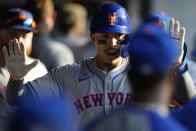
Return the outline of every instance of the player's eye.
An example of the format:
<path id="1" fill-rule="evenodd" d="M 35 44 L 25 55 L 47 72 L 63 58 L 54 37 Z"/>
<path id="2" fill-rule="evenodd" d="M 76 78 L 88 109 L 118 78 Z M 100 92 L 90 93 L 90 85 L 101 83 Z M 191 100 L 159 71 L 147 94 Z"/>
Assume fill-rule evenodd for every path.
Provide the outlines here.
<path id="1" fill-rule="evenodd" d="M 116 34 L 116 38 L 119 39 L 124 39 L 125 35 L 126 34 Z"/>
<path id="2" fill-rule="evenodd" d="M 125 40 L 124 39 L 120 39 L 119 41 L 118 39 L 116 43 L 120 45 L 123 45 Z"/>
<path id="3" fill-rule="evenodd" d="M 97 43 L 98 44 L 102 45 L 107 43 L 107 41 L 105 40 L 98 40 Z"/>
<path id="4" fill-rule="evenodd" d="M 119 34 L 115 36 L 117 37 L 115 38 L 119 38 L 119 39 L 123 36 Z"/>

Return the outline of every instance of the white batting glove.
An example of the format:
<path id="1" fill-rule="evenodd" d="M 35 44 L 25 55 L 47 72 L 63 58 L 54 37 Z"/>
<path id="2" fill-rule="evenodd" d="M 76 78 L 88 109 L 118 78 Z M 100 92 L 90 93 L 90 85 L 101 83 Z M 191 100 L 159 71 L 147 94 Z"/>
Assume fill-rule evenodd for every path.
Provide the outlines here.
<path id="1" fill-rule="evenodd" d="M 19 46 L 18 48 L 18 43 L 15 41 L 11 43 L 9 43 L 9 53 L 8 55 L 8 51 L 5 45 L 2 49 L 4 57 L 6 62 L 6 66 L 8 70 L 8 71 L 10 74 L 10 78 L 15 80 L 19 80 L 23 79 L 24 76 L 33 68 L 38 64 L 38 60 L 36 60 L 29 64 L 26 63 L 26 54 L 24 46 L 22 42 L 21 41 Z"/>
<path id="2" fill-rule="evenodd" d="M 169 28 L 169 32 L 168 32 L 171 37 L 176 40 L 177 43 L 180 50 L 180 52 L 178 58 L 176 62 L 176 64 L 181 64 L 182 62 L 183 57 L 184 53 L 184 49 L 185 33 L 185 28 L 183 27 L 180 28 L 180 24 L 179 21 L 175 21 L 174 18 L 172 18 L 170 19 Z M 165 31 L 166 32 L 167 32 L 166 23 L 164 20 L 163 24 L 163 28 Z"/>

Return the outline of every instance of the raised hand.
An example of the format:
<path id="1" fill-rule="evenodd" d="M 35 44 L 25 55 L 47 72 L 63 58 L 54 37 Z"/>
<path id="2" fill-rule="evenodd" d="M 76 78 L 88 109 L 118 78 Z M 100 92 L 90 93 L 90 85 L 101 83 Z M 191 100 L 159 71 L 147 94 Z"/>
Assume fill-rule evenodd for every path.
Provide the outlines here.
<path id="1" fill-rule="evenodd" d="M 172 19 L 171 17 L 169 25 L 169 28 L 168 32 L 171 37 L 176 40 L 177 43 L 180 50 L 180 52 L 178 58 L 176 62 L 177 64 L 181 64 L 183 57 L 184 53 L 184 49 L 185 33 L 185 29 L 184 27 L 180 27 L 180 25 L 179 21 L 175 21 L 173 17 Z M 163 28 L 167 34 L 166 22 L 164 20 L 163 24 Z"/>
<path id="2" fill-rule="evenodd" d="M 10 77 L 13 79 L 17 79 L 15 80 L 21 79 L 33 68 L 38 64 L 38 60 L 36 60 L 29 64 L 26 63 L 26 55 L 24 46 L 22 42 L 21 41 L 19 45 L 17 41 L 14 41 L 9 43 L 9 48 L 8 50 L 5 45 L 2 49 L 6 64 L 7 69 L 10 74 Z M 8 52 L 9 49 L 9 53 Z"/>

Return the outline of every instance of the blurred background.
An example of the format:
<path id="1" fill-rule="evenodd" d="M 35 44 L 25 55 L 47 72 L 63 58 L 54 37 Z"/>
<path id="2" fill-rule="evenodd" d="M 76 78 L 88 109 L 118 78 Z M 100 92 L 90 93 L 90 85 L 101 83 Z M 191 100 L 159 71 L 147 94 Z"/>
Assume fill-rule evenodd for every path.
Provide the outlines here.
<path id="1" fill-rule="evenodd" d="M 167 14 L 174 17 L 175 18 L 180 21 L 180 24 L 186 28 L 186 38 L 185 40 L 187 44 L 188 48 L 188 53 L 189 55 L 194 48 L 196 44 L 196 16 L 192 15 L 196 12 L 195 4 L 196 6 L 196 1 L 194 0 L 186 0 L 188 1 L 182 0 L 112 0 L 120 4 L 125 7 L 128 11 L 131 18 L 131 24 L 130 22 L 133 31 L 135 30 L 140 23 L 142 23 L 145 18 L 145 17 L 149 15 L 149 13 L 163 11 Z M 65 2 L 74 2 L 79 3 L 86 7 L 88 12 L 88 21 L 90 17 L 92 12 L 95 7 L 101 3 L 110 0 L 53 0 L 57 11 L 58 11 L 59 4 L 60 5 Z M 4 16 L 3 15 L 7 10 L 7 9 L 15 7 L 15 8 L 19 7 L 23 8 L 24 7 L 27 0 L 0 0 L 0 16 Z M 86 35 L 89 36 L 89 32 L 88 27 L 89 29 L 89 24 L 87 24 L 87 31 Z"/>

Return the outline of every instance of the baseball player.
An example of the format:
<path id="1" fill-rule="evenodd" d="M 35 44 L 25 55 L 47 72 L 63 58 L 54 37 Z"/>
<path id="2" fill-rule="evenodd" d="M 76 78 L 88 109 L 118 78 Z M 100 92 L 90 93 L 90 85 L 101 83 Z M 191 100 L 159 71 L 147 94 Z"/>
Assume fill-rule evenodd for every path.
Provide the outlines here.
<path id="1" fill-rule="evenodd" d="M 12 87 L 18 85 L 22 80 L 23 76 L 31 69 L 35 62 L 26 66 L 25 59 L 24 48 L 22 43 L 20 43 L 20 55 L 18 54 L 14 57 L 10 57 L 5 46 L 3 49 L 7 63 L 8 70 L 11 71 L 10 74 L 12 79 L 8 86 L 10 87 L 7 91 L 7 99 L 9 104 L 13 105 L 17 105 L 17 100 L 22 101 L 22 99 L 31 95 L 35 100 L 42 101 L 52 98 L 63 99 L 64 97 L 64 92 L 71 94 L 73 98 L 73 102 L 72 102 L 75 107 L 76 111 L 81 119 L 81 124 L 89 123 L 88 122 L 98 115 L 104 116 L 122 106 L 129 105 L 132 98 L 130 88 L 130 84 L 128 81 L 126 73 L 129 67 L 129 63 L 128 58 L 123 59 L 119 54 L 121 46 L 120 42 L 124 40 L 126 36 L 131 33 L 129 18 L 127 11 L 121 6 L 117 4 L 111 3 L 104 4 L 97 8 L 91 21 L 90 29 L 91 33 L 90 37 L 95 44 L 97 52 L 96 58 L 91 58 L 72 65 L 68 65 L 54 69 L 49 74 L 34 81 L 28 83 L 14 91 Z M 18 53 L 18 49 L 14 48 L 14 52 Z M 9 50 L 9 52 L 13 52 L 13 50 Z M 13 43 L 14 45 L 17 43 Z"/>
<path id="2" fill-rule="evenodd" d="M 121 130 L 126 131 L 130 130 L 137 131 L 174 131 L 178 131 L 185 130 L 181 125 L 168 115 L 169 111 L 166 105 L 169 103 L 172 92 L 171 89 L 175 86 L 172 86 L 170 77 L 172 77 L 173 66 L 173 62 L 177 58 L 178 52 L 177 44 L 172 40 L 170 36 L 165 34 L 162 29 L 158 27 L 151 23 L 148 23 L 141 26 L 133 35 L 128 41 L 128 52 L 130 55 L 130 61 L 132 68 L 128 71 L 128 75 L 130 80 L 132 84 L 132 88 L 134 97 L 134 102 L 131 103 L 130 107 L 126 108 L 121 108 L 121 110 L 116 111 L 104 118 L 100 118 L 92 122 L 86 129 L 88 131 L 117 131 Z M 163 62 L 159 63 L 160 58 Z"/>
<path id="3" fill-rule="evenodd" d="M 87 59 L 78 63 L 57 68 L 53 70 L 43 77 L 23 85 L 22 86 L 22 81 L 27 72 L 32 69 L 36 62 L 27 65 L 25 62 L 24 44 L 20 43 L 20 55 L 17 47 L 14 50 L 3 47 L 3 51 L 7 67 L 11 76 L 8 86 L 7 93 L 7 100 L 9 104 L 19 106 L 19 103 L 23 101 L 27 97 L 31 97 L 36 101 L 43 101 L 52 98 L 63 99 L 65 95 L 65 92 L 71 94 L 73 100 L 72 102 L 79 117 L 80 123 L 82 125 L 86 124 L 97 116 L 104 116 L 120 107 L 129 105 L 132 98 L 130 86 L 127 76 L 127 71 L 130 67 L 128 57 L 122 58 L 119 53 L 123 42 L 131 33 L 128 12 L 121 6 L 114 3 L 104 3 L 95 10 L 90 26 L 90 36 L 95 45 L 97 53 L 95 57 Z M 10 57 L 8 53 L 8 49 L 10 53 L 15 52 L 15 55 Z M 18 43 L 12 43 L 15 45 Z"/>
<path id="4" fill-rule="evenodd" d="M 0 20 L 0 47 L 7 46 L 8 48 L 10 40 L 11 41 L 17 40 L 19 41 L 23 41 L 24 43 L 25 49 L 27 50 L 26 55 L 27 53 L 26 62 L 29 63 L 36 60 L 29 56 L 32 50 L 32 40 L 33 36 L 36 31 L 36 26 L 35 22 L 31 13 L 25 10 L 18 8 L 11 8 Z M 10 76 L 10 75 L 5 65 L 5 59 L 3 59 L 3 54 L 1 49 L 0 54 L 0 130 L 2 131 L 7 130 L 3 127 L 7 126 L 7 122 L 10 118 L 11 111 L 6 101 L 6 94 L 7 84 L 9 80 Z M 39 77 L 44 76 L 48 72 L 44 64 L 39 60 L 38 59 L 38 63 L 35 67 L 35 68 L 28 72 L 28 73 L 24 78 L 24 83 L 31 81 Z"/>
<path id="5" fill-rule="evenodd" d="M 181 76 L 191 77 L 189 76 L 191 75 L 186 75 L 189 73 L 188 68 L 188 66 L 186 56 L 187 52 L 187 48 L 185 40 L 185 29 L 184 27 L 180 27 L 180 22 L 177 20 L 173 20 L 175 19 L 170 16 L 169 16 L 162 11 L 163 12 L 155 13 L 151 14 L 147 19 L 146 22 L 154 23 L 154 24 L 163 28 L 166 33 L 166 34 L 170 34 L 172 37 L 177 43 L 178 47 L 180 50 L 180 52 L 178 58 L 175 63 L 179 70 L 178 71 Z M 187 100 L 191 99 L 196 93 L 196 91 L 193 83 L 192 82 L 194 81 L 189 81 L 189 79 L 187 79 L 181 80 L 183 79 L 177 81 L 179 82 L 177 84 L 180 86 L 176 86 L 177 89 L 174 92 L 175 96 L 171 101 L 171 107 L 172 105 L 179 106 L 187 102 Z M 188 89 L 184 88 L 181 87 L 180 84 L 184 82 L 186 83 L 190 83 L 190 85 Z M 185 95 L 184 91 L 188 93 Z"/>

